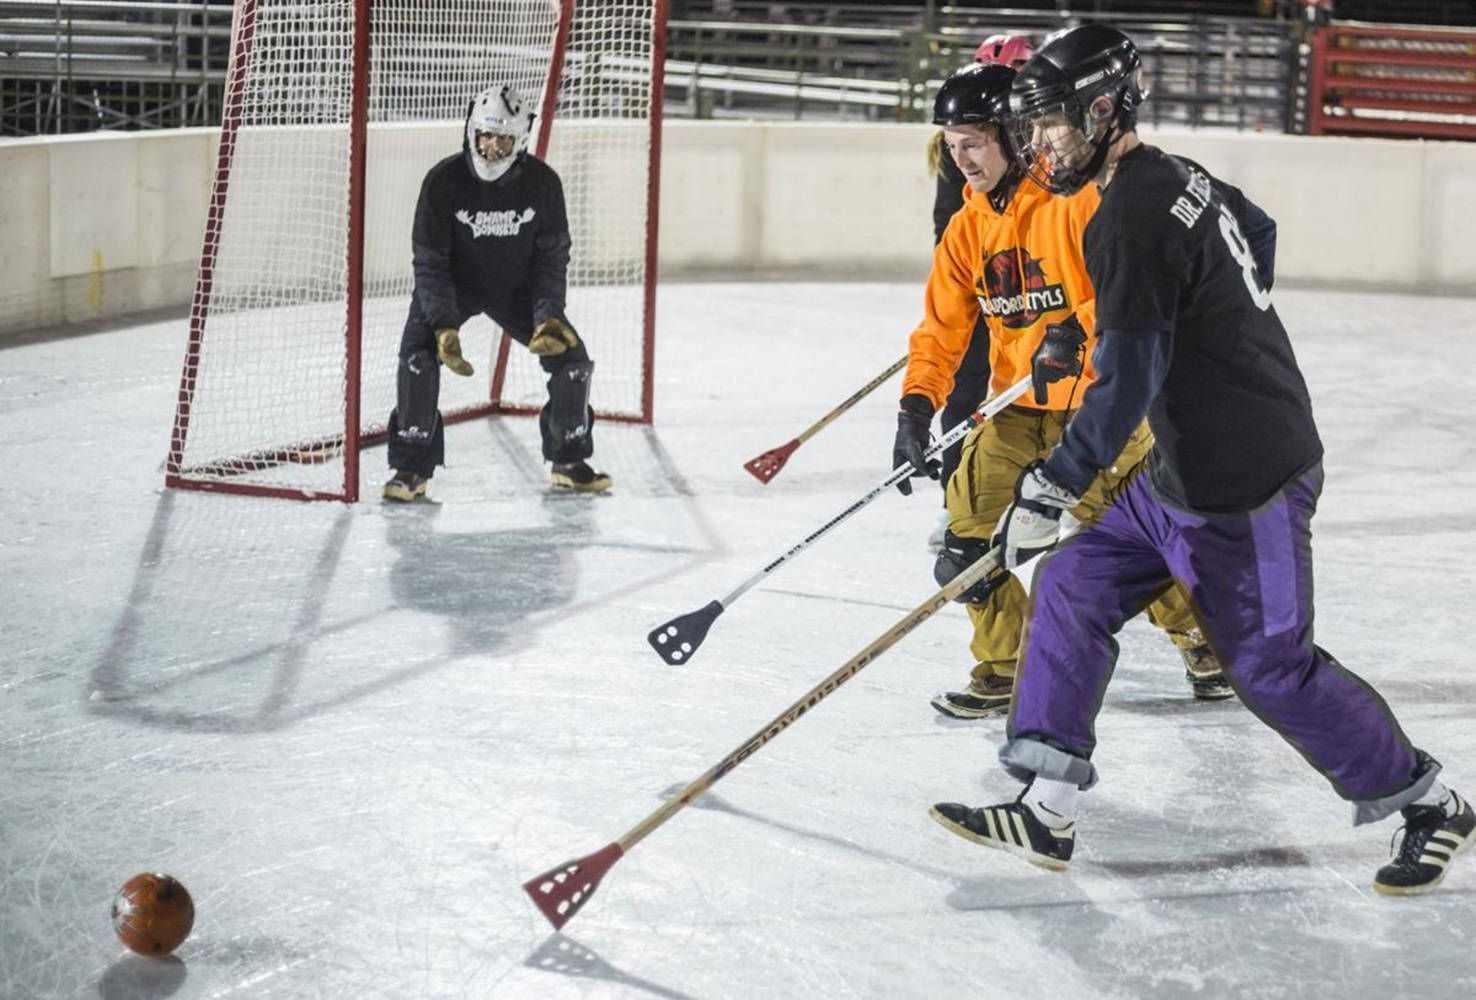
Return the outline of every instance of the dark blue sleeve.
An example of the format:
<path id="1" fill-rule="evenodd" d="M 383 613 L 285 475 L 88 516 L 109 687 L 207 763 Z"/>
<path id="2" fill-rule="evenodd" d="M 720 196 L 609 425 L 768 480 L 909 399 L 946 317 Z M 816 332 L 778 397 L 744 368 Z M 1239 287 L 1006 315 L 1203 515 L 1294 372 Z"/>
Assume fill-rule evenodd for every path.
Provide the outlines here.
<path id="1" fill-rule="evenodd" d="M 1144 417 L 1162 385 L 1171 360 L 1172 336 L 1168 331 L 1149 333 L 1112 329 L 1100 331 L 1092 360 L 1098 376 L 1085 393 L 1081 405 L 1043 466 L 1048 478 L 1080 496 L 1084 494 L 1100 471 L 1113 465 Z"/>

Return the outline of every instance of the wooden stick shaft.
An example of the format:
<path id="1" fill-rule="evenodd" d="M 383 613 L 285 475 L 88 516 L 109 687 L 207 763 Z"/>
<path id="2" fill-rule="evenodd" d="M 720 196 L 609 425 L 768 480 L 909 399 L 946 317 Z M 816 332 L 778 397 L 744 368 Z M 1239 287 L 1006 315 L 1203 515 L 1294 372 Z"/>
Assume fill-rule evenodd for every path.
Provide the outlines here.
<path id="1" fill-rule="evenodd" d="M 885 371 L 872 380 L 798 436 L 798 441 L 803 443 L 830 423 L 900 370 L 907 364 L 908 356 L 904 355 L 895 362 Z"/>
<path id="2" fill-rule="evenodd" d="M 960 575 L 943 587 L 760 729 L 751 737 L 617 840 L 622 851 L 627 851 L 754 753 L 927 619 L 976 582 L 994 571 L 999 566 L 1000 552 L 996 547 L 981 557 Z"/>
<path id="3" fill-rule="evenodd" d="M 828 531 L 879 497 L 898 482 L 911 476 L 914 470 L 910 462 L 899 466 L 883 481 L 748 578 L 718 601 L 726 609 L 770 573 L 795 556 Z M 930 459 L 941 453 L 947 447 L 963 438 L 976 426 L 1004 409 L 1031 387 L 1031 376 L 1024 376 L 1014 384 L 987 400 L 981 408 L 946 433 L 925 452 L 925 458 Z"/>

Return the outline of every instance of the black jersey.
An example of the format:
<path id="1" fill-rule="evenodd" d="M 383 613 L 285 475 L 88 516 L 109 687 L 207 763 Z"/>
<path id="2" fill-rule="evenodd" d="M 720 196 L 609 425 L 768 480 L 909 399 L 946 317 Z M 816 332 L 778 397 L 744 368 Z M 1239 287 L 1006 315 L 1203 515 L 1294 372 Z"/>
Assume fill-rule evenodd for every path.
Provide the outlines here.
<path id="1" fill-rule="evenodd" d="M 1096 293 L 1097 325 L 1101 338 L 1170 333 L 1171 352 L 1161 386 L 1149 407 L 1148 418 L 1157 442 L 1148 468 L 1156 491 L 1170 504 L 1204 512 L 1243 511 L 1258 506 L 1320 457 L 1322 449 L 1312 415 L 1309 396 L 1284 328 L 1271 303 L 1232 203 L 1240 192 L 1213 180 L 1196 165 L 1143 145 L 1122 157 L 1082 240 L 1086 265 Z"/>
<path id="2" fill-rule="evenodd" d="M 460 326 L 468 317 L 486 311 L 501 325 L 523 334 L 551 315 L 564 315 L 570 240 L 561 180 L 552 168 L 527 152 L 519 155 L 516 163 L 497 181 L 485 182 L 474 174 L 463 151 L 439 161 L 425 176 L 417 204 L 413 232 L 415 287 L 410 310 L 410 324 L 425 323 L 431 329 Z"/>

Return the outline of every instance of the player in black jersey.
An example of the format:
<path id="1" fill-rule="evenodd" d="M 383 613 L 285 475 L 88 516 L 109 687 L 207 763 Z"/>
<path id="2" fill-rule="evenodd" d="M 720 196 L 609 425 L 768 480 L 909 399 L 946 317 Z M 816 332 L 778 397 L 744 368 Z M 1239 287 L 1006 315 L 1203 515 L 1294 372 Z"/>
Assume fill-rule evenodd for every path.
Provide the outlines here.
<path id="1" fill-rule="evenodd" d="M 1094 720 L 1117 655 L 1114 633 L 1172 579 L 1187 586 L 1199 621 L 1243 702 L 1291 743 L 1354 807 L 1355 825 L 1403 812 L 1406 834 L 1395 859 L 1376 874 L 1373 887 L 1391 895 L 1423 892 L 1438 884 L 1453 854 L 1470 844 L 1476 820 L 1471 807 L 1439 780 L 1440 764 L 1411 744 L 1380 695 L 1313 642 L 1310 525 L 1322 484 L 1322 448 L 1303 379 L 1253 253 L 1222 185 L 1196 165 L 1139 142 L 1134 111 L 1143 98 L 1136 46 L 1114 27 L 1087 24 L 1053 35 L 1019 73 L 1010 95 L 1022 167 L 1045 188 L 1067 194 L 1095 181 L 1103 198 L 1083 237 L 1084 259 L 1097 296 L 1097 379 L 1050 457 L 1025 469 L 997 537 L 1011 566 L 1056 546 L 1060 511 L 1069 509 L 1146 413 L 1156 441 L 1147 466 L 1099 521 L 1061 544 L 1035 568 L 1032 610 L 1001 762 L 1028 786 L 1015 802 L 979 809 L 943 802 L 931 814 L 953 832 L 1059 870 L 1070 861 L 1077 793 L 1096 782 Z"/>
<path id="2" fill-rule="evenodd" d="M 554 485 L 581 491 L 609 490 L 612 478 L 591 468 L 593 412 L 588 403 L 593 366 L 583 342 L 564 314 L 571 240 L 560 178 L 550 166 L 526 151 L 533 114 L 513 87 L 499 84 L 479 94 L 469 106 L 462 151 L 438 162 L 425 176 L 417 203 L 412 234 L 415 284 L 399 352 L 396 409 L 390 414 L 388 460 L 395 473 L 383 488 L 384 499 L 409 502 L 424 494 L 435 467 L 444 463 L 443 427 L 437 407 L 441 364 L 460 376 L 471 376 L 474 367 L 462 357 L 458 328 L 481 312 L 538 357 L 548 377 L 548 401 L 540 415 L 543 458 L 551 462 Z"/>

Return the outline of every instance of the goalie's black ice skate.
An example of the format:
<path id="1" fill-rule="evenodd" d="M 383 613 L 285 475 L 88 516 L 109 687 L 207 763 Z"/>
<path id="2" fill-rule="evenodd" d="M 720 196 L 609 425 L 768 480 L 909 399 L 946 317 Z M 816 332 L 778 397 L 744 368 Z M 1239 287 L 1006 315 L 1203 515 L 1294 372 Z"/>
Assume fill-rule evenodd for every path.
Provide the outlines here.
<path id="1" fill-rule="evenodd" d="M 571 463 L 555 463 L 552 467 L 551 477 L 554 486 L 581 492 L 601 492 L 611 489 L 613 482 L 612 477 L 605 473 L 593 470 L 586 462 L 579 461 Z"/>
<path id="2" fill-rule="evenodd" d="M 1403 838 L 1394 860 L 1377 871 L 1373 884 L 1376 891 L 1389 895 L 1414 895 L 1432 890 L 1441 882 L 1452 858 L 1471 845 L 1473 831 L 1476 827 L 1476 815 L 1468 802 L 1451 790 L 1451 804 L 1455 815 L 1448 815 L 1442 806 L 1407 806 L 1401 811 L 1404 818 Z"/>
<path id="3" fill-rule="evenodd" d="M 1074 846 L 1074 823 L 1057 830 L 1046 826 L 1023 801 L 1023 792 L 1021 798 L 1009 803 L 973 809 L 958 803 L 937 803 L 930 811 L 930 816 L 946 829 L 960 836 L 985 846 L 1000 849 L 1023 858 L 1032 864 L 1056 871 L 1066 871 Z"/>
<path id="4" fill-rule="evenodd" d="M 426 494 L 428 483 L 428 479 L 408 470 L 398 470 L 390 480 L 386 482 L 382 490 L 383 499 L 391 501 L 409 503 Z"/>

